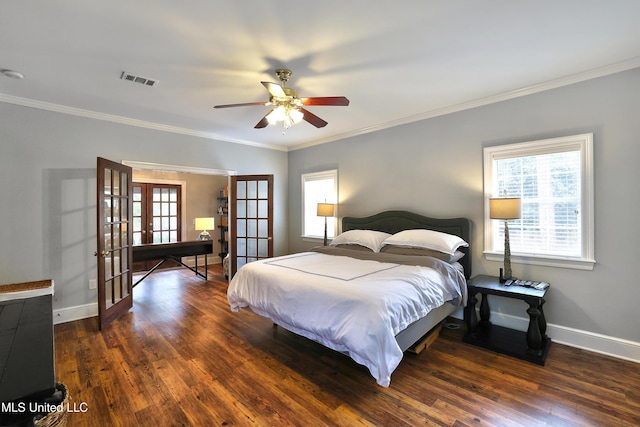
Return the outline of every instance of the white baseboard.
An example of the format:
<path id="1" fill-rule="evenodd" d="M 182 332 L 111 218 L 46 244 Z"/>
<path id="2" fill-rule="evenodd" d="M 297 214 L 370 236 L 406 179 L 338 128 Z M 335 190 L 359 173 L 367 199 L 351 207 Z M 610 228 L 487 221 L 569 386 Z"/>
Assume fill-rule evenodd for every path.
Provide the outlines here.
<path id="1" fill-rule="evenodd" d="M 546 334 L 550 337 L 553 342 L 573 347 L 638 363 L 640 363 L 640 342 L 635 342 L 623 339 L 571 328 L 554 324 L 548 323 Z M 490 319 L 492 323 L 501 326 L 523 331 L 528 329 L 529 319 L 496 312 L 491 312 Z M 459 319 L 463 319 L 462 308 L 452 315 Z"/>
<path id="2" fill-rule="evenodd" d="M 98 306 L 97 302 L 93 303 L 77 306 L 59 309 L 53 311 L 53 321 L 54 325 L 92 317 L 98 316 Z"/>
<path id="3" fill-rule="evenodd" d="M 209 254 L 207 260 L 209 265 L 221 264 L 222 262 L 219 256 L 217 255 Z M 189 256 L 185 257 L 182 257 L 182 262 L 191 267 L 195 267 L 195 256 Z M 200 267 L 204 267 L 204 262 L 203 257 L 202 259 L 200 255 L 198 266 Z"/>
<path id="4" fill-rule="evenodd" d="M 548 324 L 547 335 L 551 337 L 552 341 L 574 347 L 638 363 L 640 363 L 640 343 L 632 341 L 574 329 L 557 325 Z"/>

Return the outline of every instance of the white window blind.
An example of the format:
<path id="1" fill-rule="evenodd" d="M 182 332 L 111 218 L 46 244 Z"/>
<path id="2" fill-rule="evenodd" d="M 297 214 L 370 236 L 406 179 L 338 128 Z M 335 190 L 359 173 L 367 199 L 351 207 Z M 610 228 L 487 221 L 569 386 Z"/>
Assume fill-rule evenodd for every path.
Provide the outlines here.
<path id="1" fill-rule="evenodd" d="M 522 202 L 522 215 L 520 219 L 509 220 L 510 245 L 513 261 L 525 262 L 538 259 L 534 263 L 581 268 L 593 268 L 593 187 L 591 150 L 592 134 L 574 136 L 485 148 L 485 199 L 488 205 L 489 198 L 502 196 L 506 190 L 507 197 L 520 197 Z M 501 254 L 504 249 L 504 221 L 492 220 L 485 214 L 485 254 Z M 586 264 L 571 265 L 557 260 L 579 261 Z M 544 259 L 557 261 L 551 262 L 539 262 Z"/>
<path id="2" fill-rule="evenodd" d="M 580 213 L 581 192 L 580 185 L 580 150 L 556 153 L 503 159 L 495 161 L 497 184 L 497 196 L 502 195 L 505 189 L 509 197 L 520 197 L 522 201 L 522 219 L 509 221 L 511 251 L 515 252 L 574 257 L 581 257 L 582 243 Z M 504 242 L 504 222 L 499 221 L 500 226 L 495 229 L 493 243 L 499 243 L 499 250 L 503 250 Z"/>

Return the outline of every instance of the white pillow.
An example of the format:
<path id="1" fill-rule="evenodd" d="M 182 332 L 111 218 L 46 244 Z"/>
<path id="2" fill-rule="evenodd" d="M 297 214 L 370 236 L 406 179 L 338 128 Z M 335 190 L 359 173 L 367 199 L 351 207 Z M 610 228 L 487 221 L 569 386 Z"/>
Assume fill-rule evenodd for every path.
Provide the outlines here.
<path id="1" fill-rule="evenodd" d="M 346 244 L 355 244 L 363 246 L 370 249 L 374 252 L 379 252 L 383 241 L 391 236 L 390 234 L 372 230 L 350 230 L 345 232 L 344 232 L 332 240 L 329 246 L 334 246 Z"/>
<path id="2" fill-rule="evenodd" d="M 405 247 L 411 247 L 431 249 L 446 253 L 450 255 L 454 255 L 456 250 L 460 247 L 467 247 L 468 243 L 458 236 L 431 230 L 418 229 L 408 230 L 399 232 L 386 239 L 382 244 L 383 246 L 390 245 Z"/>

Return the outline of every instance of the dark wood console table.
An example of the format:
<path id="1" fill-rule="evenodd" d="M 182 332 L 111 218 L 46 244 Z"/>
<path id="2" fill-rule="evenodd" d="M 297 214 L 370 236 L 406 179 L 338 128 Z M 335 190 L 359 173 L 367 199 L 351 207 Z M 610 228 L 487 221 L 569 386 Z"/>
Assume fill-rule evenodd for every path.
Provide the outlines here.
<path id="1" fill-rule="evenodd" d="M 168 243 L 149 244 L 133 246 L 133 262 L 156 260 L 160 260 L 154 267 L 147 271 L 145 275 L 134 283 L 133 286 L 137 285 L 166 261 L 170 259 L 191 270 L 198 276 L 207 280 L 207 271 L 208 267 L 207 258 L 207 254 L 213 254 L 213 240 L 199 240 L 197 241 L 188 241 Z M 188 266 L 182 262 L 181 258 L 186 256 L 195 256 L 195 267 Z M 204 266 L 204 275 L 198 271 L 198 255 L 205 255 Z"/>
<path id="2" fill-rule="evenodd" d="M 543 310 L 544 299 L 547 289 L 542 290 L 514 285 L 506 286 L 500 283 L 498 277 L 480 275 L 472 278 L 468 283 L 468 301 L 464 311 L 467 332 L 463 339 L 464 342 L 468 343 L 535 363 L 543 366 L 547 356 L 551 341 L 546 335 L 546 321 Z M 525 301 L 528 305 L 529 324 L 527 333 L 491 324 L 488 295 L 493 295 Z M 482 296 L 480 307 L 480 321 L 477 317 L 475 307 L 478 300 L 476 296 L 479 292 Z"/>

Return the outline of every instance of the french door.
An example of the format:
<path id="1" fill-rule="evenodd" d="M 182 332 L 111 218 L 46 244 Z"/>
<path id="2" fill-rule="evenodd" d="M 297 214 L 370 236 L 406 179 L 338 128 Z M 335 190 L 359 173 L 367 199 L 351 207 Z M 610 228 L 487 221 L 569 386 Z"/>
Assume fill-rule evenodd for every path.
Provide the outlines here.
<path id="1" fill-rule="evenodd" d="M 181 202 L 181 186 L 174 184 L 142 183 L 133 183 L 133 213 L 132 217 L 133 239 L 133 245 L 176 242 L 181 241 L 181 226 L 182 222 L 181 213 L 182 209 Z M 157 263 L 153 261 L 134 262 L 133 271 L 147 271 Z M 172 261 L 166 261 L 161 268 L 169 268 L 179 265 Z"/>
<path id="2" fill-rule="evenodd" d="M 273 257 L 273 175 L 247 175 L 245 176 L 230 176 L 230 183 L 230 279 L 237 270 L 245 264 L 260 259 Z"/>
<path id="3" fill-rule="evenodd" d="M 132 168 L 103 158 L 97 158 L 97 245 L 98 297 L 99 324 L 101 331 L 112 322 L 131 308 L 133 303 L 132 296 L 132 279 L 131 274 L 132 252 L 132 228 L 130 227 L 132 214 Z"/>

